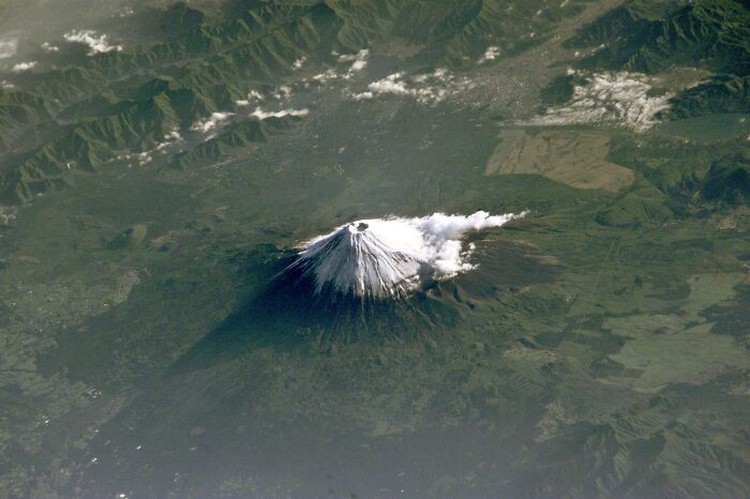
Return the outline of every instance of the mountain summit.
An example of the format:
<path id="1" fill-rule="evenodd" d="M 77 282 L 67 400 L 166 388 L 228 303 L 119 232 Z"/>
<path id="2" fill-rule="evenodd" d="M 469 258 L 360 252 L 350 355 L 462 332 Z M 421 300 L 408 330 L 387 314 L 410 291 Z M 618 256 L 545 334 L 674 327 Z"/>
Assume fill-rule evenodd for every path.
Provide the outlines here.
<path id="1" fill-rule="evenodd" d="M 492 216 L 482 210 L 468 216 L 437 214 L 419 218 L 398 218 L 361 220 L 342 225 L 329 234 L 317 237 L 304 243 L 295 261 L 282 272 L 312 282 L 315 294 L 331 294 L 370 299 L 402 298 L 435 280 L 445 279 L 475 267 L 467 261 L 474 246 L 463 247 L 460 238 L 468 231 L 500 226 L 526 213 Z"/>

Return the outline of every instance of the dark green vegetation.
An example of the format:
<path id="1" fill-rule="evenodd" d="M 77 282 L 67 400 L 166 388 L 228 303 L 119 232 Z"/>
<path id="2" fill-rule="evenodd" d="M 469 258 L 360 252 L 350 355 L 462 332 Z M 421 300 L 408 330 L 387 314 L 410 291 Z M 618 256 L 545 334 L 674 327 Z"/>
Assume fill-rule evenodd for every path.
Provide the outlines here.
<path id="1" fill-rule="evenodd" d="M 641 183 L 643 189 L 651 189 L 653 194 L 645 197 L 652 203 L 657 202 L 662 212 L 670 213 L 667 218 L 677 215 L 681 217 L 710 212 L 718 208 L 736 207 L 746 205 L 748 200 L 748 175 L 750 171 L 750 160 L 745 138 L 718 141 L 710 144 L 700 143 L 685 144 L 684 139 L 674 138 L 668 141 L 662 136 L 647 138 L 620 136 L 615 142 L 610 152 L 611 158 L 618 163 L 640 172 L 649 183 Z M 623 196 L 631 196 L 630 192 Z"/>
<path id="2" fill-rule="evenodd" d="M 582 60 L 580 66 L 585 68 L 635 71 L 649 73 L 657 73 L 680 67 L 704 69 L 718 74 L 706 81 L 675 96 L 669 116 L 675 119 L 725 112 L 747 112 L 749 108 L 748 78 L 750 74 L 750 4 L 741 0 L 698 0 L 690 2 L 631 0 L 580 31 L 565 44 L 575 48 L 598 48 Z"/>
<path id="3" fill-rule="evenodd" d="M 644 72 L 657 72 L 676 66 L 697 66 L 720 72 L 729 72 L 744 76 L 750 72 L 750 7 L 742 0 L 698 0 L 690 2 L 631 0 L 583 29 L 566 44 L 572 47 L 590 47 L 603 45 L 601 49 L 584 61 L 583 65 L 597 68 L 620 69 Z"/>
<path id="4" fill-rule="evenodd" d="M 585 2 L 573 2 L 565 7 L 546 7 L 540 2 L 525 2 L 523 6 L 504 1 L 444 2 L 439 7 L 406 0 L 354 6 L 343 2 L 290 2 L 279 4 L 232 2 L 219 12 L 202 10 L 179 3 L 165 10 L 148 10 L 125 22 L 146 32 L 161 41 L 87 58 L 83 51 L 67 50 L 49 61 L 59 69 L 17 76 L 18 89 L 0 89 L 0 161 L 0 198 L 7 202 L 21 201 L 65 184 L 70 169 L 96 170 L 126 151 L 145 151 L 164 141 L 172 131 L 189 128 L 191 124 L 216 112 L 233 109 L 235 100 L 244 99 L 250 90 L 287 79 L 295 60 L 304 57 L 314 62 L 331 62 L 331 50 L 348 51 L 394 39 L 414 48 L 412 59 L 426 66 L 442 63 L 460 67 L 478 58 L 486 46 L 497 46 L 498 56 L 507 57 L 545 40 L 544 33 L 557 22 L 580 11 Z M 749 54 L 750 11 L 741 1 L 706 0 L 679 7 L 672 2 L 627 2 L 565 42 L 572 47 L 605 47 L 582 61 L 583 67 L 654 72 L 681 65 L 734 74 L 718 76 L 675 97 L 672 113 L 677 119 L 714 112 L 745 112 L 748 108 L 747 78 Z M 254 141 L 258 132 L 237 129 L 190 155 L 218 160 L 222 149 Z M 572 77 L 566 77 L 543 92 L 543 103 L 565 102 L 572 90 Z"/>
<path id="5" fill-rule="evenodd" d="M 25 76 L 19 83 L 24 90 L 3 90 L 0 96 L 0 125 L 4 130 L 2 146 L 4 173 L 0 186 L 5 200 L 26 200 L 63 182 L 67 171 L 73 169 L 95 170 L 124 151 L 144 151 L 164 142 L 171 131 L 187 128 L 196 120 L 208 117 L 214 112 L 233 108 L 235 100 L 243 99 L 252 88 L 290 70 L 296 57 L 328 54 L 335 39 L 337 24 L 332 12 L 324 6 L 256 6 L 231 19 L 207 18 L 203 12 L 179 3 L 165 11 L 147 12 L 144 16 L 156 16 L 164 41 L 141 48 L 86 57 L 61 56 L 69 66 L 40 74 Z"/>
<path id="6" fill-rule="evenodd" d="M 105 32 L 141 41 L 117 52 L 88 56 L 85 47 L 61 44 L 60 53 L 41 54 L 34 70 L 1 76 L 16 87 L 0 90 L 0 165 L 3 196 L 0 206 L 0 497 L 442 497 L 744 497 L 750 495 L 750 238 L 750 164 L 747 116 L 747 7 L 740 1 L 455 1 L 301 1 L 193 3 L 137 11 Z M 361 316 L 273 290 L 274 277 L 294 243 L 358 218 L 472 212 L 478 209 L 499 213 L 532 210 L 524 221 L 471 236 L 478 267 L 396 308 Z M 565 106 L 592 72 L 638 70 L 662 79 L 661 90 L 676 94 L 662 124 L 642 133 L 585 125 L 549 127 L 519 125 L 542 106 Z M 418 76 L 444 66 L 472 83 L 425 104 L 406 92 L 357 101 L 349 97 L 395 71 Z M 595 183 L 575 159 L 604 171 L 634 171 L 621 183 Z M 503 172 L 502 139 L 523 174 Z M 370 49 L 366 68 L 356 73 L 350 65 L 360 49 Z M 328 70 L 334 76 L 327 84 L 314 79 Z M 576 187 L 587 180 L 610 189 Z M 564 75 L 576 63 L 582 72 Z"/>
<path id="7" fill-rule="evenodd" d="M 750 75 L 743 76 L 728 74 L 714 76 L 707 81 L 685 91 L 673 99 L 673 106 L 669 114 L 670 118 L 677 119 L 686 118 L 714 113 L 732 113 L 736 112 L 745 113 L 750 112 Z"/>
<path id="8" fill-rule="evenodd" d="M 467 56 L 475 61 L 488 45 L 497 45 L 505 56 L 542 41 L 542 33 L 565 15 L 575 15 L 587 1 L 579 0 L 566 8 L 544 7 L 540 16 L 534 13 L 545 4 L 540 0 L 516 5 L 506 0 L 440 3 L 440 7 L 415 0 L 358 3 L 297 1 L 272 3 L 230 1 L 221 8 L 195 8 L 179 2 L 164 10 L 147 9 L 130 20 L 121 31 L 144 31 L 160 41 L 87 58 L 82 50 L 65 50 L 47 63 L 59 68 L 15 77 L 17 89 L 0 89 L 0 165 L 0 199 L 7 203 L 27 200 L 38 194 L 65 184 L 68 171 L 75 169 L 95 171 L 124 151 L 144 151 L 162 143 L 172 130 L 188 128 L 196 120 L 209 117 L 213 112 L 230 110 L 253 89 L 282 82 L 291 73 L 294 61 L 305 56 L 311 63 L 332 62 L 331 50 L 350 51 L 395 39 L 415 48 L 413 57 L 423 65 L 442 63 L 463 64 Z M 200 158 L 209 153 L 217 160 L 219 147 L 249 140 L 243 130 L 235 130 L 232 137 L 226 137 L 195 153 Z M 537 31 L 541 35 L 532 40 L 522 34 Z"/>

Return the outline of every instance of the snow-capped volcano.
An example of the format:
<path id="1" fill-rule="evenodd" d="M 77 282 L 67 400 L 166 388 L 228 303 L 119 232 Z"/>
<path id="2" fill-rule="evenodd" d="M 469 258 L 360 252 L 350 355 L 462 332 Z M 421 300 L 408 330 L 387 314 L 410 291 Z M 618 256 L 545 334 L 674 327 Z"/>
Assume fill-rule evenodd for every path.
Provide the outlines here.
<path id="1" fill-rule="evenodd" d="M 328 293 L 363 298 L 385 299 L 403 297 L 433 280 L 445 279 L 475 267 L 468 262 L 473 246 L 464 247 L 460 239 L 468 231 L 501 226 L 513 219 L 523 217 L 526 213 L 492 216 L 482 210 L 468 216 L 437 214 L 419 218 L 368 219 L 352 222 L 339 227 L 329 234 L 317 237 L 304 243 L 294 262 L 285 269 L 284 275 L 297 274 L 300 278 L 312 280 L 316 294 Z"/>

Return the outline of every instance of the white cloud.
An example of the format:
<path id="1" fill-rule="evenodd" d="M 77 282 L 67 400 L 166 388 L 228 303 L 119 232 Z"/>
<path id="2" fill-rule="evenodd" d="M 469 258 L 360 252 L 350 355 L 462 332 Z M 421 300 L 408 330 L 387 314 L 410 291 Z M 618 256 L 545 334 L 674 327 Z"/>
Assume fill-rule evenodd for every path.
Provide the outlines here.
<path id="1" fill-rule="evenodd" d="M 152 161 L 152 157 L 150 152 L 148 151 L 143 151 L 145 152 L 138 153 L 136 156 L 139 162 L 139 166 L 142 166 Z"/>
<path id="2" fill-rule="evenodd" d="M 369 49 L 361 49 L 355 54 L 344 54 L 340 55 L 336 52 L 331 53 L 337 57 L 337 62 L 341 64 L 346 63 L 351 63 L 346 70 L 331 68 L 312 77 L 311 82 L 319 85 L 323 85 L 333 81 L 344 80 L 350 80 L 358 73 L 362 72 L 367 66 L 369 55 Z M 307 83 L 308 79 L 303 81 Z"/>
<path id="3" fill-rule="evenodd" d="M 108 39 L 108 36 L 103 34 L 99 35 L 93 30 L 75 30 L 63 35 L 65 40 L 72 43 L 80 43 L 88 46 L 89 50 L 88 55 L 94 55 L 100 53 L 105 53 L 115 51 L 122 51 L 123 47 L 120 45 L 111 45 Z"/>
<path id="4" fill-rule="evenodd" d="M 280 118 L 288 116 L 293 116 L 298 117 L 307 116 L 309 113 L 309 109 L 305 108 L 297 110 L 298 109 L 286 109 L 274 112 L 270 111 L 264 111 L 258 106 L 251 115 L 259 120 L 264 120 L 271 117 Z"/>
<path id="5" fill-rule="evenodd" d="M 366 60 L 369 56 L 369 49 L 361 49 L 355 54 L 344 54 L 338 55 L 337 60 L 339 62 L 353 62 Z"/>
<path id="6" fill-rule="evenodd" d="M 311 79 L 316 83 L 320 84 L 324 84 L 341 78 L 341 74 L 337 73 L 335 69 L 332 68 L 313 76 Z"/>
<path id="7" fill-rule="evenodd" d="M 395 73 L 368 84 L 366 91 L 356 93 L 346 92 L 352 100 L 365 100 L 374 98 L 380 95 L 414 98 L 421 104 L 428 105 L 435 104 L 472 87 L 471 81 L 466 78 L 459 78 L 446 69 L 440 68 L 433 72 L 410 76 L 406 76 L 402 73 Z"/>
<path id="8" fill-rule="evenodd" d="M 13 57 L 16 53 L 18 42 L 17 38 L 0 38 L 0 59 L 3 59 Z"/>
<path id="9" fill-rule="evenodd" d="M 180 134 L 178 129 L 174 129 L 165 135 L 165 141 L 161 143 L 157 144 L 156 149 L 158 151 L 162 151 L 171 145 L 183 139 Z"/>
<path id="10" fill-rule="evenodd" d="M 338 62 L 350 62 L 352 63 L 347 72 L 350 76 L 353 73 L 361 71 L 367 66 L 369 55 L 369 49 L 361 49 L 355 54 L 346 54 L 338 56 Z"/>
<path id="11" fill-rule="evenodd" d="M 234 113 L 229 113 L 213 112 L 209 118 L 202 119 L 195 123 L 191 126 L 191 130 L 205 133 L 215 128 L 221 123 L 225 121 L 230 117 L 234 115 Z"/>
<path id="12" fill-rule="evenodd" d="M 235 101 L 236 106 L 245 107 L 251 105 L 251 103 L 258 102 L 264 100 L 264 96 L 259 92 L 255 90 L 251 90 L 247 95 L 247 99 L 239 100 Z"/>
<path id="13" fill-rule="evenodd" d="M 403 79 L 403 73 L 394 73 L 380 80 L 370 83 L 368 86 L 369 91 L 375 94 L 383 94 L 406 95 L 410 94 L 412 92 L 407 89 L 406 83 Z"/>
<path id="14" fill-rule="evenodd" d="M 59 47 L 53 45 L 48 42 L 43 42 L 40 46 L 44 51 L 49 52 L 55 52 L 59 51 Z"/>
<path id="15" fill-rule="evenodd" d="M 488 61 L 495 60 L 500 54 L 500 48 L 496 46 L 490 46 L 486 49 L 485 53 L 481 56 L 477 62 L 477 64 L 482 64 Z"/>
<path id="16" fill-rule="evenodd" d="M 349 97 L 353 100 L 357 101 L 373 99 L 374 97 L 374 93 L 370 91 L 365 91 L 355 94 L 353 94 Z"/>
<path id="17" fill-rule="evenodd" d="M 286 85 L 280 85 L 272 95 L 275 99 L 280 100 L 288 100 L 292 95 L 292 88 Z"/>
<path id="18" fill-rule="evenodd" d="M 356 61 L 351 65 L 350 70 L 350 72 L 358 72 L 362 70 L 366 67 L 367 63 L 367 61 Z"/>
<path id="19" fill-rule="evenodd" d="M 32 69 L 37 65 L 37 61 L 31 61 L 27 62 L 24 62 L 16 64 L 13 66 L 12 71 L 16 73 L 24 72 Z"/>

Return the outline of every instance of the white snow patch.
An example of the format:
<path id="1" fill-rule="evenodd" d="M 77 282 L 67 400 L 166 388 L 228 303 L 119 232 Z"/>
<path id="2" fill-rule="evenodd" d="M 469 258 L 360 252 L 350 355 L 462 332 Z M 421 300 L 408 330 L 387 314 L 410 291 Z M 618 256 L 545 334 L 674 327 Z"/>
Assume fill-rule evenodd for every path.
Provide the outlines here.
<path id="1" fill-rule="evenodd" d="M 123 47 L 120 45 L 112 45 L 109 41 L 108 36 L 104 34 L 99 35 L 95 30 L 73 30 L 63 35 L 65 40 L 72 43 L 80 43 L 88 46 L 89 50 L 88 55 L 93 55 L 101 53 L 105 53 L 115 51 L 122 51 Z"/>
<path id="2" fill-rule="evenodd" d="M 649 95 L 656 80 L 643 74 L 623 72 L 610 72 L 585 76 L 588 83 L 575 87 L 573 96 L 566 105 L 548 109 L 544 115 L 531 120 L 528 124 L 545 125 L 592 124 L 622 126 L 638 132 L 644 132 L 657 124 L 656 114 L 669 108 L 669 100 L 673 94 Z"/>
<path id="3" fill-rule="evenodd" d="M 339 294 L 380 299 L 403 297 L 420 288 L 426 279 L 444 280 L 477 267 L 469 261 L 473 247 L 464 245 L 461 239 L 467 232 L 502 226 L 512 220 L 526 216 L 527 212 L 493 216 L 483 210 L 467 216 L 436 213 L 427 217 L 372 219 L 362 220 L 343 225 L 328 234 L 317 237 L 302 244 L 297 260 L 287 268 L 285 272 L 297 272 L 312 279 L 317 294 L 329 290 Z"/>
<path id="4" fill-rule="evenodd" d="M 37 65 L 37 61 L 28 61 L 30 62 L 25 62 L 19 63 L 14 65 L 12 69 L 13 72 L 18 73 L 28 71 L 32 69 Z"/>

